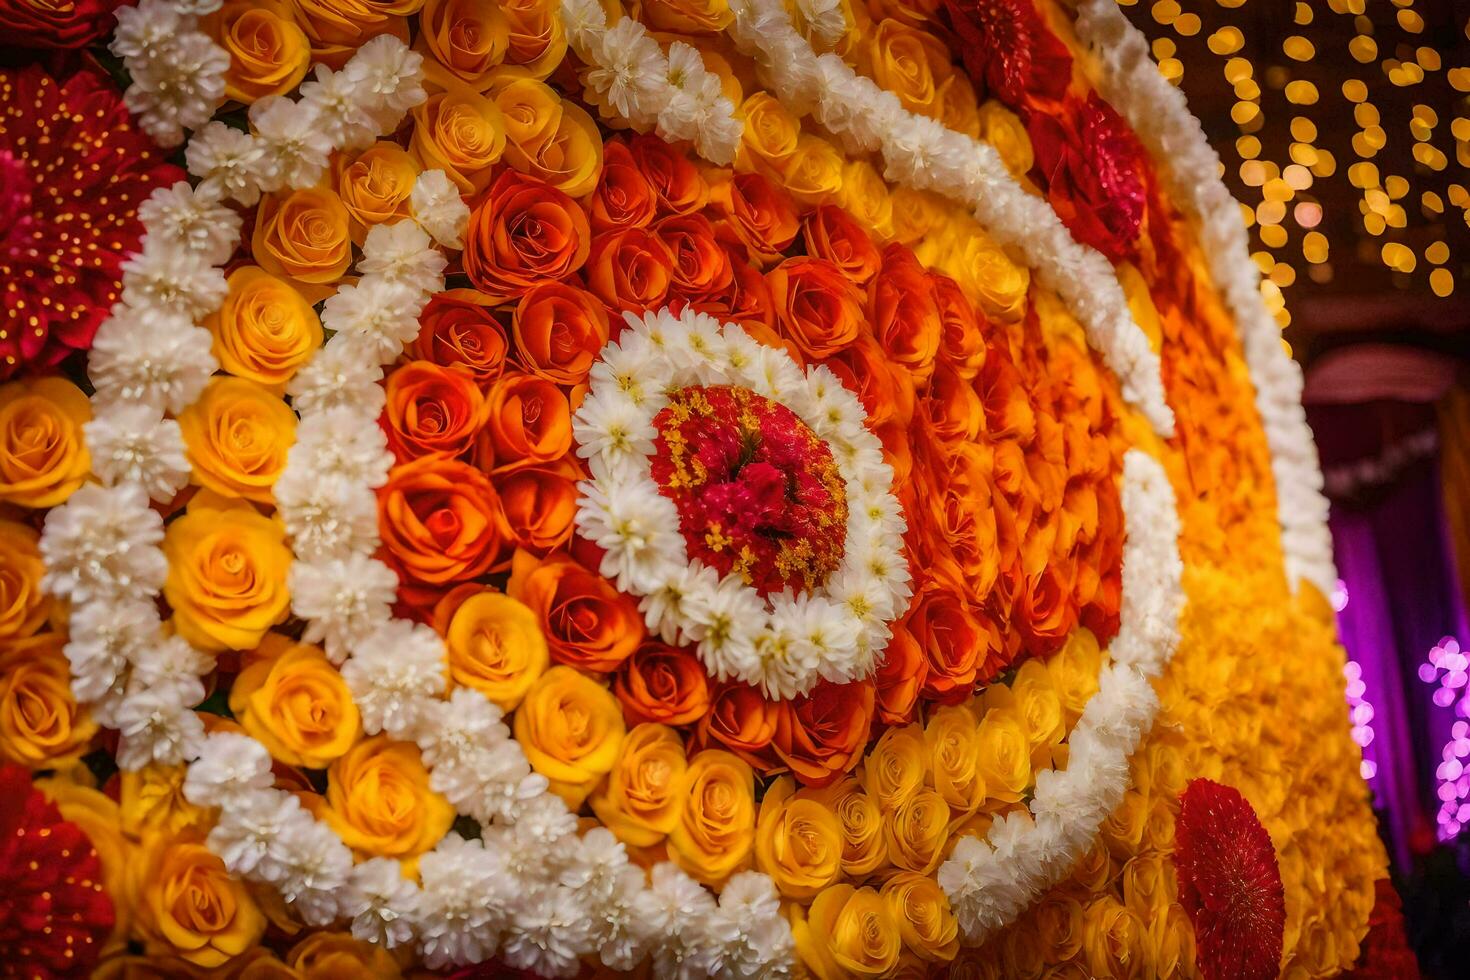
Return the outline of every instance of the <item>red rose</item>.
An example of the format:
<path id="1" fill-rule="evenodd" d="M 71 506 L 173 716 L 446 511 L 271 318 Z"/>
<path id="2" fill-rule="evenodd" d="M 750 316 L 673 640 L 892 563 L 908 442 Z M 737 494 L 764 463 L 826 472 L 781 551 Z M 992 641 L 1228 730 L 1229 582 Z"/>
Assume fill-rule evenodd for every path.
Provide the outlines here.
<path id="1" fill-rule="evenodd" d="M 115 22 L 113 13 L 125 0 L 10 0 L 0 0 L 0 30 L 4 31 L 8 43 L 21 48 L 69 49 L 82 47 L 102 37 L 113 29 Z"/>

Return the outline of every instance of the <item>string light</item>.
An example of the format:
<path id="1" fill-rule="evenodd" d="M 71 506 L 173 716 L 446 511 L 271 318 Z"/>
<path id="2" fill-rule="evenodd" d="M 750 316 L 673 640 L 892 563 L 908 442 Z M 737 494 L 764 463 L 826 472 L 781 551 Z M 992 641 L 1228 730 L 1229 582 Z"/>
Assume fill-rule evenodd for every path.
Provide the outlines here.
<path id="1" fill-rule="evenodd" d="M 1358 662 L 1350 659 L 1344 664 L 1345 692 L 1352 727 L 1351 736 L 1362 752 L 1363 758 L 1360 764 L 1360 772 L 1365 781 L 1372 781 L 1377 774 L 1377 763 L 1371 748 L 1374 740 L 1374 732 L 1371 726 L 1375 711 L 1366 696 L 1366 684 L 1362 677 L 1362 668 Z M 1341 614 L 1349 603 L 1349 594 L 1345 581 L 1339 578 L 1328 600 L 1336 613 Z"/>
<path id="2" fill-rule="evenodd" d="M 1470 694 L 1470 660 L 1454 636 L 1446 636 L 1429 652 L 1426 662 L 1419 666 L 1418 675 L 1423 683 L 1436 685 L 1430 700 L 1439 708 L 1452 710 L 1455 717 L 1451 727 L 1451 737 L 1441 749 L 1441 761 L 1436 770 L 1437 790 L 1440 806 L 1436 817 L 1439 839 L 1447 841 L 1459 835 L 1470 822 L 1470 773 L 1464 761 L 1470 756 Z"/>

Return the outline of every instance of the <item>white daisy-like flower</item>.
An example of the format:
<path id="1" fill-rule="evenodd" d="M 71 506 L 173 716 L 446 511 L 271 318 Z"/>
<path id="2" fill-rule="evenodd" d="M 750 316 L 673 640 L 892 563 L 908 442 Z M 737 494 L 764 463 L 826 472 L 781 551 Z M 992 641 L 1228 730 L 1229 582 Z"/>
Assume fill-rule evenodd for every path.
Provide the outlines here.
<path id="1" fill-rule="evenodd" d="M 341 915 L 341 893 L 351 874 L 353 866 L 352 852 L 328 825 L 318 821 L 305 811 L 300 811 L 271 842 L 267 859 L 279 870 L 278 887 L 281 895 L 306 924 L 319 926 L 329 924 Z"/>
<path id="2" fill-rule="evenodd" d="M 171 687 L 153 690 L 130 690 L 117 710 L 117 729 L 121 736 L 116 756 L 118 767 L 125 771 L 135 771 L 153 763 L 164 765 L 176 765 L 194 756 L 203 740 L 204 732 L 199 716 L 182 702 L 177 688 Z M 203 699 L 203 687 L 196 682 L 197 696 L 191 704 Z"/>
<path id="3" fill-rule="evenodd" d="M 422 290 L 403 283 L 386 281 L 377 277 L 368 277 L 355 284 L 342 285 L 325 303 L 322 313 L 323 325 L 341 335 L 341 342 L 350 342 L 366 357 L 378 364 L 390 363 L 400 355 L 404 346 L 418 335 L 420 328 L 418 317 L 427 300 L 427 294 Z M 340 341 L 335 336 L 325 349 Z"/>
<path id="4" fill-rule="evenodd" d="M 172 0 L 141 0 L 134 6 L 122 6 L 115 12 L 116 24 L 108 47 L 118 58 L 131 59 L 147 58 L 151 60 L 158 57 L 175 36 L 192 24 L 186 20 L 186 13 Z"/>
<path id="5" fill-rule="evenodd" d="M 595 52 L 585 79 L 590 90 L 623 118 L 636 125 L 654 122 L 667 99 L 665 59 L 659 45 L 635 18 L 624 17 L 594 41 Z"/>
<path id="6" fill-rule="evenodd" d="M 196 131 L 186 145 L 185 156 L 188 173 L 200 179 L 200 189 L 211 188 L 225 197 L 246 206 L 253 206 L 260 197 L 260 178 L 265 156 L 264 146 L 252 134 L 235 129 L 222 122 L 211 121 Z"/>
<path id="7" fill-rule="evenodd" d="M 423 171 L 415 181 L 410 197 L 410 205 L 414 220 L 436 241 L 447 248 L 462 249 L 470 215 L 470 209 L 464 201 L 458 188 L 441 169 Z"/>
<path id="8" fill-rule="evenodd" d="M 396 738 L 410 732 L 428 710 L 427 703 L 442 695 L 446 685 L 443 642 L 430 627 L 403 620 L 391 620 L 360 641 L 352 656 L 341 669 L 341 674 L 353 693 L 362 716 L 364 728 L 370 735 L 385 730 Z"/>
<path id="9" fill-rule="evenodd" d="M 301 86 L 299 92 L 301 105 L 314 113 L 327 138 L 336 150 L 353 151 L 368 147 L 375 141 L 380 131 L 377 119 L 365 108 L 360 99 L 358 86 L 345 71 L 334 72 L 325 65 L 318 64 L 313 73 Z"/>
<path id="10" fill-rule="evenodd" d="M 241 733 L 222 731 L 207 736 L 200 747 L 199 756 L 188 768 L 183 787 L 184 796 L 194 805 L 202 807 L 229 806 L 239 801 L 242 796 L 271 788 L 274 780 L 271 755 L 257 740 Z"/>
<path id="11" fill-rule="evenodd" d="M 732 976 L 750 978 L 771 978 L 788 975 L 794 956 L 794 941 L 789 923 L 781 913 L 779 894 L 769 876 L 753 871 L 744 871 L 732 876 L 720 893 L 718 910 L 712 916 L 720 922 L 710 932 L 724 940 L 724 948 L 721 959 L 726 969 Z"/>
<path id="12" fill-rule="evenodd" d="M 238 213 L 220 203 L 222 195 L 217 186 L 205 184 L 196 189 L 182 179 L 169 187 L 157 187 L 138 208 L 138 216 L 145 228 L 148 239 L 196 253 L 209 265 L 223 265 L 233 253 L 239 241 L 241 219 Z"/>
<path id="13" fill-rule="evenodd" d="M 379 537 L 377 497 L 370 488 L 344 477 L 332 474 L 315 474 L 306 469 L 288 468 L 277 481 L 274 491 L 277 507 L 297 558 L 302 561 L 317 562 L 344 558 L 353 554 L 370 554 L 377 546 Z"/>
<path id="14" fill-rule="evenodd" d="M 173 146 L 182 141 L 185 130 L 197 129 L 209 121 L 225 97 L 225 76 L 230 64 L 229 55 L 206 35 L 197 31 L 185 29 L 170 35 L 166 40 L 152 44 L 151 50 L 124 59 L 132 80 L 124 95 L 124 103 L 137 116 L 140 127 L 162 146 Z"/>
<path id="15" fill-rule="evenodd" d="M 326 128 L 318 117 L 318 108 L 314 105 L 296 103 L 286 96 L 267 96 L 252 103 L 249 112 L 250 123 L 263 152 L 260 180 L 261 190 L 272 191 L 310 187 L 318 181 L 326 169 L 333 146 Z"/>
<path id="16" fill-rule="evenodd" d="M 344 915 L 351 918 L 351 933 L 359 940 L 376 943 L 390 949 L 410 942 L 413 937 L 411 921 L 419 894 L 416 884 L 403 876 L 401 863 L 395 859 L 379 858 L 370 859 L 356 865 L 348 877 L 340 903 Z"/>
<path id="17" fill-rule="evenodd" d="M 562 0 L 560 7 L 561 17 L 568 41 L 580 56 L 593 49 L 596 38 L 606 30 L 606 13 L 596 0 Z"/>
<path id="18" fill-rule="evenodd" d="M 339 665 L 351 652 L 354 647 L 390 618 L 398 584 L 397 575 L 383 563 L 362 552 L 352 552 L 343 557 L 312 562 L 298 559 L 288 574 L 293 612 L 308 622 L 303 638 L 305 642 L 322 644 L 328 657 Z"/>
<path id="19" fill-rule="evenodd" d="M 163 417 L 158 406 L 140 402 L 117 402 L 82 426 L 95 475 L 104 485 L 110 486 L 126 482 L 141 485 L 155 501 L 168 501 L 187 483 L 191 468 L 185 456 L 183 438 L 177 421 Z"/>
<path id="20" fill-rule="evenodd" d="M 431 295 L 443 290 L 443 273 L 448 260 L 435 248 L 429 234 L 413 221 L 401 221 L 391 224 L 377 224 L 370 228 L 363 245 L 363 257 L 356 266 L 360 274 L 373 277 L 387 284 L 402 286 L 420 293 Z"/>
<path id="21" fill-rule="evenodd" d="M 502 855 L 484 846 L 481 841 L 467 841 L 452 832 L 433 850 L 421 856 L 418 867 L 423 890 L 413 912 L 413 922 L 426 968 L 433 969 L 485 961 L 495 952 L 513 903 L 520 897 L 516 880 L 505 872 Z"/>
<path id="22" fill-rule="evenodd" d="M 201 255 L 175 243 L 150 237 L 143 241 L 141 251 L 133 254 L 122 265 L 122 304 L 154 315 L 175 313 L 196 321 L 219 308 L 227 292 L 226 280 L 221 270 L 211 264 Z"/>
<path id="23" fill-rule="evenodd" d="M 297 427 L 295 440 L 287 455 L 287 469 L 303 469 L 314 474 L 339 476 L 353 483 L 369 488 L 377 488 L 385 483 L 394 458 L 387 448 L 387 437 L 374 418 L 365 417 L 347 408 L 334 408 L 304 414 Z"/>
<path id="24" fill-rule="evenodd" d="M 593 951 L 591 923 L 585 906 L 571 889 L 557 886 L 535 889 L 518 901 L 507 928 L 499 956 L 509 965 L 545 977 L 576 977 L 581 969 L 581 957 Z"/>
<path id="25" fill-rule="evenodd" d="M 134 483 L 109 488 L 89 483 L 79 488 L 64 504 L 49 511 L 39 545 L 47 570 L 42 583 L 49 593 L 81 605 L 101 600 L 151 597 L 161 589 L 169 566 L 159 547 L 163 537 L 162 517 L 150 507 L 147 494 Z"/>
<path id="26" fill-rule="evenodd" d="M 383 371 L 375 349 L 352 341 L 356 338 L 334 337 L 307 362 L 287 384 L 287 392 L 291 397 L 293 406 L 302 416 L 338 409 L 351 412 L 355 417 L 377 419 L 385 403 L 386 395 L 381 383 Z"/>
<path id="27" fill-rule="evenodd" d="M 678 535 L 678 513 L 672 501 L 660 494 L 650 483 L 638 482 L 615 487 L 606 493 L 597 484 L 581 483 L 576 520 L 583 537 L 606 550 L 599 569 L 603 576 L 614 580 L 622 591 L 650 592 L 673 574 L 673 570 L 681 565 L 682 542 Z"/>
<path id="28" fill-rule="evenodd" d="M 695 643 L 702 662 L 713 675 L 721 680 L 758 673 L 760 660 L 756 647 L 759 632 L 766 619 L 766 610 L 758 595 L 740 584 L 737 579 L 725 579 L 711 587 L 706 579 L 695 579 L 695 590 L 684 597 L 682 605 L 687 617 L 683 625 L 684 633 Z"/>
<path id="29" fill-rule="evenodd" d="M 208 835 L 207 844 L 232 873 L 269 881 L 273 870 L 267 859 L 272 842 L 303 813 L 299 799 L 294 794 L 267 789 L 242 795 L 228 807 L 221 810 L 215 826 Z"/>
<path id="30" fill-rule="evenodd" d="M 637 405 L 622 390 L 600 387 L 586 395 L 572 418 L 574 440 L 577 444 L 577 454 L 583 458 L 602 457 L 605 463 L 619 457 L 629 460 L 652 454 L 657 433 L 649 409 Z"/>
<path id="31" fill-rule="evenodd" d="M 125 690 L 129 666 L 144 650 L 158 641 L 160 622 L 156 607 L 149 601 L 142 598 L 111 602 L 94 601 L 74 604 L 70 616 L 68 638 L 64 651 L 70 664 L 73 692 L 78 701 L 84 703 L 96 702 Z"/>
<path id="32" fill-rule="evenodd" d="M 395 37 L 385 34 L 370 39 L 359 48 L 343 69 L 361 105 L 374 116 L 380 132 L 391 132 L 407 111 L 425 100 L 427 95 L 423 86 L 422 57 Z"/>

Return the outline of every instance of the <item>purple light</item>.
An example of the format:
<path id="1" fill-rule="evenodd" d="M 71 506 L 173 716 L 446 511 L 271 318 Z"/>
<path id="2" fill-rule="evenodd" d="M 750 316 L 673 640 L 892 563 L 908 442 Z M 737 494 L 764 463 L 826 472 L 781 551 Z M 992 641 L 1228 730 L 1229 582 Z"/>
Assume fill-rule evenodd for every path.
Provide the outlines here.
<path id="1" fill-rule="evenodd" d="M 1470 723 L 1463 719 L 1470 718 L 1470 658 L 1455 637 L 1445 636 L 1428 654 L 1425 662 L 1418 667 L 1418 675 L 1423 682 L 1436 685 L 1430 700 L 1439 708 L 1452 709 L 1456 719 L 1451 726 L 1451 738 L 1441 749 L 1442 760 L 1436 770 L 1437 796 L 1442 802 L 1436 817 L 1439 839 L 1448 841 L 1460 834 L 1470 822 L 1470 775 L 1463 760 L 1470 755 Z"/>
<path id="2" fill-rule="evenodd" d="M 1362 678 L 1362 669 L 1359 663 L 1350 660 L 1344 664 L 1343 673 L 1346 680 L 1345 695 L 1349 708 L 1349 716 L 1351 723 L 1351 737 L 1365 755 L 1360 764 L 1360 773 L 1365 780 L 1373 780 L 1377 770 L 1376 762 L 1369 758 L 1368 748 L 1375 738 L 1371 723 L 1374 717 L 1374 707 L 1366 700 L 1366 685 Z M 1342 590 L 1345 605 L 1345 590 Z"/>

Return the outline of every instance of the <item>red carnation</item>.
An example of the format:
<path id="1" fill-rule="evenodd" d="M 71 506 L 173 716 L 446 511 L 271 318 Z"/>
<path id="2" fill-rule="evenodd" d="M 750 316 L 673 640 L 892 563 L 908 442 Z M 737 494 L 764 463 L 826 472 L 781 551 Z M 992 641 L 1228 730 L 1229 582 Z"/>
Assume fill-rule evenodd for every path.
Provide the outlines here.
<path id="1" fill-rule="evenodd" d="M 0 0 L 0 30 L 4 31 L 8 43 L 20 47 L 58 49 L 78 48 L 97 40 L 109 32 L 114 25 L 113 11 L 124 4 L 124 0 Z"/>
<path id="2" fill-rule="evenodd" d="M 1205 779 L 1194 779 L 1181 796 L 1181 811 L 1177 820 L 1174 858 L 1179 882 L 1179 900 L 1196 929 L 1197 964 L 1206 980 L 1269 980 L 1277 976 L 1282 955 L 1285 920 L 1284 890 L 1272 841 L 1250 805 L 1236 789 Z"/>
<path id="3" fill-rule="evenodd" d="M 114 924 L 114 905 L 102 886 L 100 861 L 92 844 L 75 824 L 62 820 L 57 806 L 31 785 L 29 773 L 19 765 L 0 767 L 0 881 L 6 884 L 0 892 L 0 963 L 17 974 L 48 980 L 53 977 L 85 976 L 95 963 Z"/>
<path id="4" fill-rule="evenodd" d="M 1065 92 L 1071 75 L 1071 57 L 1063 42 L 1046 26 L 1031 0 L 944 0 L 958 40 L 959 52 L 972 80 L 989 88 L 991 94 L 1013 109 L 1027 108 L 1034 98 L 1060 99 Z"/>
<path id="5" fill-rule="evenodd" d="M 50 368 L 74 350 L 89 348 L 96 329 L 120 295 L 121 266 L 127 254 L 136 250 L 143 231 L 135 209 L 156 188 L 184 178 L 182 170 L 164 162 L 161 152 L 133 126 L 119 94 L 100 74 L 83 70 L 60 84 L 35 65 L 16 71 L 0 72 L 0 265 L 0 381 L 29 368 Z"/>

